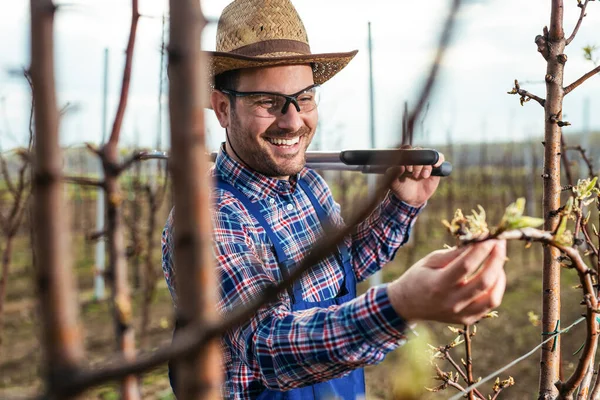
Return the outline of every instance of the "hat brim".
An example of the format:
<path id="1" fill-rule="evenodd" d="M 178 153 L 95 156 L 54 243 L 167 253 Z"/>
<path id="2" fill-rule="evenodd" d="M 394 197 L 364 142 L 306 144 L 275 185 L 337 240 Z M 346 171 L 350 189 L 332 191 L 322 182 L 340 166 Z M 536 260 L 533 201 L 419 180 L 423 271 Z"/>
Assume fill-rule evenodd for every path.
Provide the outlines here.
<path id="1" fill-rule="evenodd" d="M 310 64 L 313 70 L 314 84 L 322 84 L 330 79 L 345 67 L 354 57 L 359 50 L 355 50 L 350 52 L 297 55 L 269 56 L 246 56 L 223 52 L 219 52 L 205 51 L 204 53 L 208 56 L 209 76 L 211 83 L 216 75 L 232 70 L 283 65 L 295 65 Z"/>

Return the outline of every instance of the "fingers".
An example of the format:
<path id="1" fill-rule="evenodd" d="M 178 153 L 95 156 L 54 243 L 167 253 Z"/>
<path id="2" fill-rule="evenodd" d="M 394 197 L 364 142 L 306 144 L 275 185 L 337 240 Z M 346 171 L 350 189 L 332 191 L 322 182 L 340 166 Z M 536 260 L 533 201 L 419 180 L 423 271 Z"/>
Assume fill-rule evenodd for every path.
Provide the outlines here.
<path id="1" fill-rule="evenodd" d="M 469 249 L 468 247 L 456 247 L 449 249 L 443 249 L 434 251 L 427 256 L 423 261 L 426 267 L 431 268 L 441 268 L 445 267 L 454 260 Z"/>
<path id="2" fill-rule="evenodd" d="M 459 283 L 462 287 L 458 288 L 454 293 L 454 312 L 460 312 L 476 299 L 477 299 L 489 292 L 492 287 L 496 284 L 500 276 L 504 274 L 504 266 L 506 253 L 504 241 L 500 241 L 494 247 L 489 256 L 485 261 L 481 269 L 477 271 L 475 275 L 471 277 L 464 283 Z"/>
<path id="3" fill-rule="evenodd" d="M 458 314 L 461 323 L 468 325 L 471 325 L 479 320 L 492 310 L 500 305 L 502 300 L 506 285 L 506 275 L 503 270 L 498 276 L 498 279 L 489 291 L 479 296 Z"/>
<path id="4" fill-rule="evenodd" d="M 501 257 L 503 263 L 505 259 L 506 246 L 505 241 L 491 240 L 486 241 L 469 246 L 468 250 L 463 253 L 450 263 L 444 271 L 446 275 L 444 278 L 448 282 L 462 283 L 471 275 L 477 271 L 477 270 L 484 261 L 492 252 L 496 246 L 501 246 L 498 253 L 494 253 L 494 258 Z"/>
<path id="5" fill-rule="evenodd" d="M 426 179 L 430 177 L 433 169 L 433 167 L 439 167 L 445 160 L 444 154 L 438 151 L 439 158 L 436 164 L 432 166 L 428 165 L 410 165 L 406 166 L 406 171 L 412 175 L 411 177 L 416 180 L 422 179 Z M 422 148 L 419 147 L 414 147 L 414 148 L 409 145 L 404 145 L 399 148 L 404 149 L 412 149 L 417 150 Z"/>

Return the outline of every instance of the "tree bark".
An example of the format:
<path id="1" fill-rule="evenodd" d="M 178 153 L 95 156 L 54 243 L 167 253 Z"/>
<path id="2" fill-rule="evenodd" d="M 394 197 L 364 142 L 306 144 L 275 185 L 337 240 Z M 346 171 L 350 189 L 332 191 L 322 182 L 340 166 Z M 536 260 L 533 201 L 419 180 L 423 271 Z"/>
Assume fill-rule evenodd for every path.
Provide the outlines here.
<path id="1" fill-rule="evenodd" d="M 543 211 L 545 220 L 544 229 L 550 231 L 554 230 L 558 222 L 556 212 L 560 205 L 560 194 L 561 128 L 558 123 L 562 118 L 564 57 L 565 40 L 563 26 L 563 0 L 552 0 L 552 6 L 550 28 L 546 40 L 548 51 L 546 79 L 545 126 L 545 137 L 543 183 Z M 542 328 L 543 332 L 553 332 L 560 317 L 560 266 L 556 260 L 560 253 L 555 247 L 545 246 L 543 260 Z M 556 397 L 558 392 L 554 384 L 559 380 L 560 368 L 560 338 L 558 334 L 555 347 L 554 341 L 550 341 L 542 347 L 539 394 L 539 399 L 550 399 Z"/>
<path id="2" fill-rule="evenodd" d="M 218 301 L 218 287 L 216 273 L 213 263 L 212 242 L 212 228 L 209 197 L 211 184 L 208 174 L 208 162 L 206 158 L 203 101 L 208 92 L 206 69 L 202 63 L 200 48 L 202 27 L 206 24 L 198 0 L 170 0 L 171 23 L 170 27 L 169 60 L 170 79 L 169 98 L 172 155 L 170 159 L 175 207 L 174 220 L 174 260 L 177 268 L 176 281 L 178 304 L 177 310 L 179 323 L 183 325 L 203 323 L 210 324 L 218 321 L 218 314 L 215 306 Z M 221 399 L 220 388 L 222 380 L 221 353 L 219 339 L 215 337 L 199 352 L 178 362 L 177 388 L 181 399 Z"/>
<path id="3" fill-rule="evenodd" d="M 64 192 L 61 180 L 62 160 L 58 132 L 58 114 L 54 76 L 53 41 L 53 28 L 55 7 L 51 0 L 31 0 L 31 75 L 34 87 L 35 115 L 35 128 L 36 132 L 33 188 L 34 192 L 34 208 L 36 268 L 36 275 L 42 326 L 42 341 L 49 387 L 49 398 L 55 397 L 64 399 L 73 397 L 58 392 L 61 380 L 67 380 L 85 356 L 78 319 L 78 304 L 70 254 L 70 243 L 68 217 L 63 197 Z"/>

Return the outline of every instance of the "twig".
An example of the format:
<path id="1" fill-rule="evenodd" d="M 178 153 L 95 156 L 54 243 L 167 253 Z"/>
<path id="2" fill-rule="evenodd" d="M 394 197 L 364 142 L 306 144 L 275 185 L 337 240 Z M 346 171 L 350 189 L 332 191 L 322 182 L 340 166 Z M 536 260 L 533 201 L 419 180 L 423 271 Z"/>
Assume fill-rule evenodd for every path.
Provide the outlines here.
<path id="1" fill-rule="evenodd" d="M 594 292 L 594 288 L 591 276 L 595 271 L 589 268 L 582 259 L 580 253 L 575 249 L 556 242 L 551 232 L 543 231 L 531 228 L 523 228 L 525 229 L 503 232 L 497 235 L 491 235 L 483 240 L 495 237 L 499 239 L 536 241 L 556 248 L 566 254 L 571 260 L 578 273 L 586 301 L 587 307 L 586 313 L 587 329 L 586 339 L 583 351 L 575 370 L 569 379 L 564 383 L 559 381 L 555 385 L 558 389 L 561 396 L 571 396 L 583 379 L 589 365 L 595 349 L 597 340 L 596 323 L 595 317 L 598 309 L 598 302 Z M 474 242 L 481 241 L 481 239 L 477 239 L 469 242 Z"/>
<path id="2" fill-rule="evenodd" d="M 449 400 L 458 400 L 465 395 L 467 390 L 472 390 L 482 385 L 500 374 L 510 368 L 524 360 L 537 352 L 537 350 L 550 341 L 555 339 L 557 336 L 567 332 L 572 328 L 585 320 L 585 317 L 580 317 L 569 326 L 557 332 L 552 334 L 547 338 L 528 352 L 500 368 L 488 375 L 469 387 L 465 388 L 462 392 L 451 397 Z"/>
<path id="3" fill-rule="evenodd" d="M 520 88 L 519 82 L 515 78 L 514 84 L 514 88 L 509 92 L 506 93 L 511 94 L 517 94 L 521 96 L 520 101 L 521 105 L 524 105 L 524 103 L 530 101 L 528 100 L 532 99 L 536 101 L 543 107 L 545 106 L 545 99 L 544 99 L 525 90 Z"/>
<path id="4" fill-rule="evenodd" d="M 104 188 L 105 186 L 105 181 L 90 178 L 71 176 L 66 176 L 62 179 L 66 182 L 64 183 L 75 184 L 84 186 L 88 186 Z"/>
<path id="5" fill-rule="evenodd" d="M 442 352 L 445 358 L 455 369 L 461 376 L 467 384 L 468 385 L 470 385 L 469 380 L 469 379 L 466 374 L 457 362 L 451 357 L 449 349 L 446 346 Z M 485 399 L 485 397 L 478 389 L 474 389 L 473 392 L 478 396 L 483 399 Z"/>
<path id="6" fill-rule="evenodd" d="M 561 159 L 562 159 L 565 170 L 565 174 L 567 179 L 567 181 L 570 186 L 574 186 L 575 182 L 574 182 L 572 173 L 571 168 L 571 166 L 566 149 L 566 145 L 564 137 L 564 135 L 561 135 Z"/>
<path id="7" fill-rule="evenodd" d="M 2 175 L 6 183 L 6 185 L 9 191 L 13 196 L 15 195 L 17 191 L 15 187 L 14 186 L 12 178 L 8 172 L 8 166 L 5 158 L 1 152 L 0 154 L 0 172 Z"/>
<path id="8" fill-rule="evenodd" d="M 583 4 L 579 3 L 578 6 L 581 9 L 579 18 L 575 27 L 572 33 L 566 41 L 566 45 L 568 46 L 572 41 L 575 37 L 582 23 L 583 19 L 586 15 L 585 13 L 587 5 L 589 0 L 585 0 Z"/>
<path id="9" fill-rule="evenodd" d="M 564 95 L 568 94 L 583 83 L 584 82 L 591 77 L 600 72 L 600 65 L 599 65 L 593 69 L 571 84 L 565 87 L 564 90 Z"/>
<path id="10" fill-rule="evenodd" d="M 121 173 L 122 173 L 128 169 L 134 164 L 139 161 L 145 159 L 147 152 L 137 152 L 132 155 L 126 160 L 118 166 L 119 175 Z"/>
<path id="11" fill-rule="evenodd" d="M 86 236 L 86 240 L 91 241 L 97 241 L 103 238 L 107 234 L 106 230 L 101 230 L 103 231 L 97 231 L 88 233 Z"/>
<path id="12" fill-rule="evenodd" d="M 446 19 L 443 31 L 438 44 L 436 55 L 430 69 L 427 80 L 421 92 L 413 112 L 408 116 L 407 129 L 408 138 L 412 138 L 416 121 L 417 121 L 421 114 L 423 108 L 426 104 L 438 75 L 439 69 L 449 43 L 454 27 L 455 19 L 461 4 L 461 0 L 453 0 L 448 16 Z"/>
<path id="13" fill-rule="evenodd" d="M 588 168 L 588 177 L 591 179 L 596 176 L 594 170 L 592 161 L 587 157 L 586 153 L 586 149 L 584 149 L 579 145 L 577 146 L 568 146 L 564 149 L 569 150 L 573 150 L 578 151 L 586 164 Z M 597 183 L 597 186 L 600 190 L 600 184 Z"/>
<path id="14" fill-rule="evenodd" d="M 470 326 L 465 324 L 463 330 L 463 335 L 465 342 L 465 351 L 467 378 L 467 386 L 471 386 L 474 382 L 473 375 L 473 369 L 471 353 L 472 352 Z M 474 391 L 469 391 L 468 396 L 469 400 L 474 400 Z"/>

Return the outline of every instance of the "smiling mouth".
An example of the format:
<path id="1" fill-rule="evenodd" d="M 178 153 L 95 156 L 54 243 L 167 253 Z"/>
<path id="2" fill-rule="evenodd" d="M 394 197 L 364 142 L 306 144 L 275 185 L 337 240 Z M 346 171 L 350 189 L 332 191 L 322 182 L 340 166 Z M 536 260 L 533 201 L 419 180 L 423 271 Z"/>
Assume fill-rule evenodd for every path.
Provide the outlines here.
<path id="1" fill-rule="evenodd" d="M 295 137 L 290 139 L 272 138 L 267 137 L 266 140 L 272 144 L 278 146 L 292 146 L 300 142 L 300 136 Z"/>

